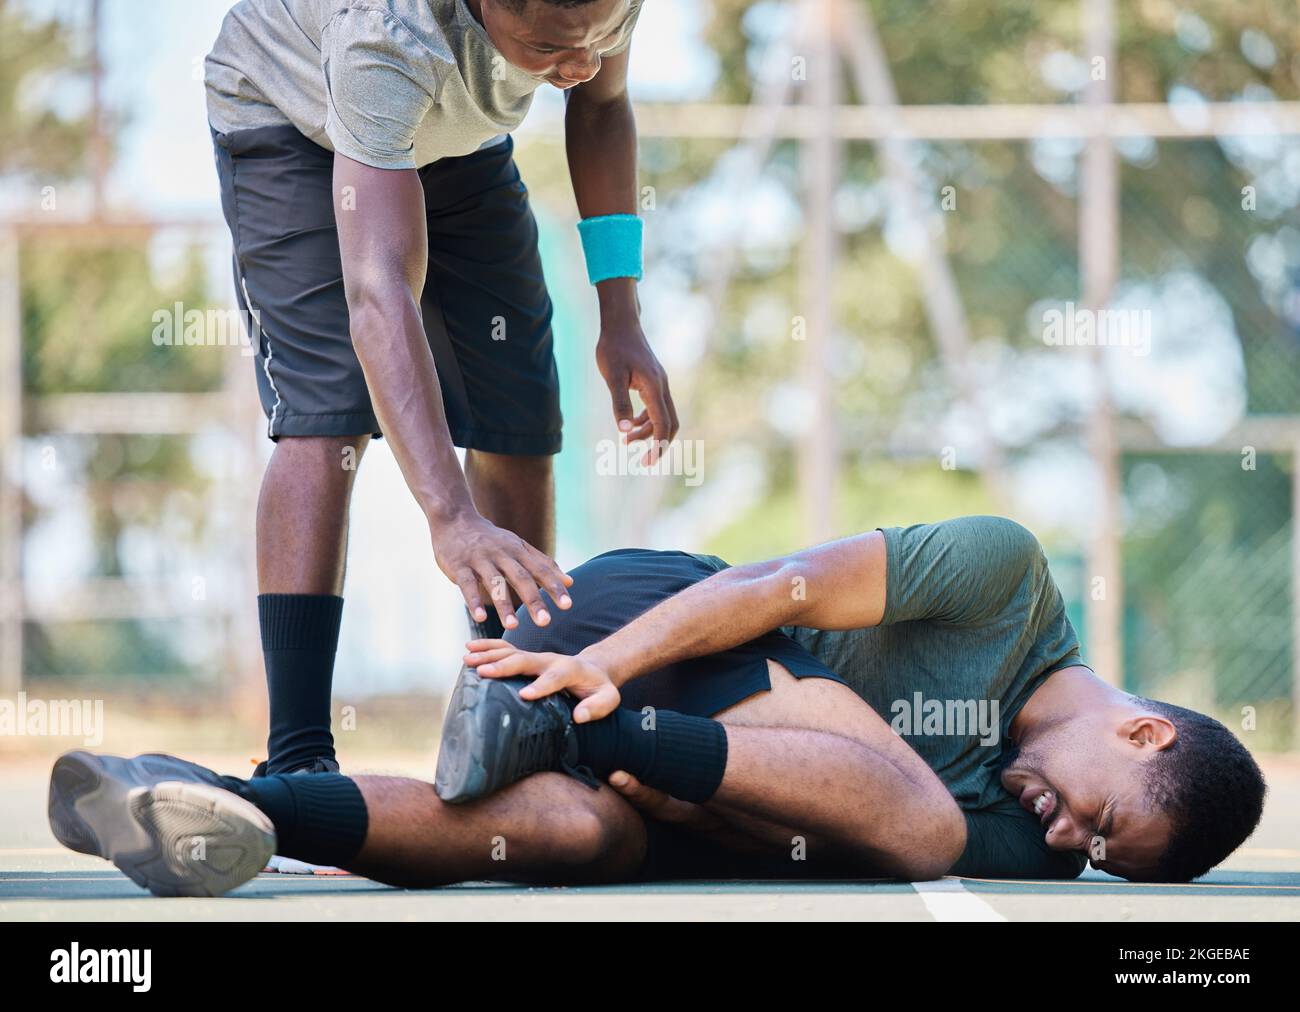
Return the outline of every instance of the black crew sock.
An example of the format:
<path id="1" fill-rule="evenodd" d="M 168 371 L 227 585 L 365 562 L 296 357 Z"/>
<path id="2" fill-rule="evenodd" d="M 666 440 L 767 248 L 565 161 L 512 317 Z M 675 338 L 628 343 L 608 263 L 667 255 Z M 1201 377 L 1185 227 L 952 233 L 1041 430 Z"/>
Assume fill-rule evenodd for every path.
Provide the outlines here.
<path id="1" fill-rule="evenodd" d="M 368 813 L 363 796 L 353 779 L 334 773 L 310 774 L 280 774 L 239 782 L 236 792 L 259 808 L 273 822 L 277 837 L 276 854 L 314 864 L 345 867 L 361 850 L 368 827 Z"/>
<path id="2" fill-rule="evenodd" d="M 333 669 L 344 599 L 335 595 L 263 594 L 258 597 L 260 627 L 270 701 L 270 727 L 266 773 L 275 774 L 305 767 L 318 758 L 335 759 L 334 743 L 330 730 L 330 709 Z"/>
<path id="3" fill-rule="evenodd" d="M 619 709 L 604 719 L 574 725 L 579 754 L 578 761 L 603 780 L 616 770 L 625 770 L 646 786 L 662 790 L 681 800 L 702 803 L 710 799 L 720 786 L 726 766 L 728 748 L 725 727 L 718 721 L 662 710 L 647 714 L 628 709 Z"/>

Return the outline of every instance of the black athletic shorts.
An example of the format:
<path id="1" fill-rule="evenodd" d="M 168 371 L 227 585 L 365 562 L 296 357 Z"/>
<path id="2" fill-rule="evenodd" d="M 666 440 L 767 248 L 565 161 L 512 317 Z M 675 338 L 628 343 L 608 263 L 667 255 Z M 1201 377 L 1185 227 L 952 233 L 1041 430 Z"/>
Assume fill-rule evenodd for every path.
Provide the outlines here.
<path id="1" fill-rule="evenodd" d="M 566 612 L 551 608 L 551 624 L 538 628 L 522 606 L 516 614 L 521 624 L 504 637 L 520 649 L 575 654 L 623 626 L 663 600 L 727 567 L 722 559 L 673 551 L 625 549 L 602 554 L 571 570 L 574 607 Z M 709 717 L 771 686 L 767 660 L 777 661 L 797 677 L 821 677 L 847 684 L 844 679 L 778 629 L 729 650 L 672 665 L 640 677 L 622 688 L 622 707 L 638 710 L 646 706 Z M 789 858 L 740 854 L 672 825 L 646 819 L 648 850 L 641 874 L 643 880 L 842 878 L 861 874 L 819 863 L 793 861 Z"/>
<path id="2" fill-rule="evenodd" d="M 517 613 L 520 625 L 504 637 L 522 650 L 575 654 L 604 638 L 665 599 L 728 567 L 722 559 L 675 551 L 622 549 L 599 555 L 571 570 L 573 607 L 565 612 L 550 607 L 551 623 L 539 629 L 522 606 Z M 767 660 L 776 660 L 797 677 L 819 677 L 847 683 L 789 636 L 778 629 L 726 651 L 681 662 L 639 677 L 621 689 L 622 707 L 638 710 L 645 706 L 710 717 L 756 693 L 771 690 Z"/>
<path id="3" fill-rule="evenodd" d="M 427 276 L 421 302 L 425 331 L 434 356 L 452 439 L 457 446 L 510 455 L 551 455 L 560 451 L 562 422 L 551 328 L 552 309 L 538 251 L 536 225 L 509 140 L 463 157 L 445 158 L 417 171 L 424 190 L 429 252 Z M 234 243 L 235 286 L 240 306 L 253 321 L 257 382 L 270 437 L 380 435 L 361 367 L 352 347 L 332 195 L 333 154 L 286 124 L 213 134 L 223 209 Z"/>

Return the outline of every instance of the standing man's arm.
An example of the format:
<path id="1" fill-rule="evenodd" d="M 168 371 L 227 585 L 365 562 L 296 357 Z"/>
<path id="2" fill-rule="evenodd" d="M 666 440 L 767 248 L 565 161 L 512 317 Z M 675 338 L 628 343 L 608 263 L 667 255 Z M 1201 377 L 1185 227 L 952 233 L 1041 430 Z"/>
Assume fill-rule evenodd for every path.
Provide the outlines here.
<path id="1" fill-rule="evenodd" d="M 378 169 L 336 153 L 334 165 L 335 208 L 352 339 L 377 416 L 407 483 L 428 520 L 437 563 L 445 575 L 458 585 L 476 622 L 486 621 L 485 587 L 506 629 L 518 626 L 510 596 L 512 587 L 540 626 L 550 621 L 538 588 L 543 587 L 561 609 L 571 604 L 565 588 L 572 582 L 551 559 L 512 533 L 492 525 L 475 509 L 449 433 L 434 362 L 423 326 L 420 304 L 428 258 L 423 191 L 415 169 Z M 356 195 L 345 208 L 340 194 Z"/>
<path id="2" fill-rule="evenodd" d="M 628 50 L 603 58 L 599 74 L 566 92 L 566 146 L 571 178 L 581 217 L 585 220 L 614 215 L 637 215 L 638 203 L 636 127 L 627 86 Z M 596 283 L 600 309 L 601 331 L 596 351 L 598 367 L 610 390 L 616 420 L 627 441 L 654 440 L 646 461 L 654 460 L 659 443 L 674 439 L 679 424 L 664 370 L 651 350 L 641 327 L 636 277 L 616 277 Z M 638 392 L 646 409 L 634 418 L 629 390 Z"/>

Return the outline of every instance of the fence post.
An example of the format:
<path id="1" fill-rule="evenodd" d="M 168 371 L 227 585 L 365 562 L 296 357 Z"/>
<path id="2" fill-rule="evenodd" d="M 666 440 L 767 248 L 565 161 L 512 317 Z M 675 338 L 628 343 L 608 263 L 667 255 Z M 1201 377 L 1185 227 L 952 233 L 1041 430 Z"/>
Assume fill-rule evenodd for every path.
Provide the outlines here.
<path id="1" fill-rule="evenodd" d="M 19 237 L 14 229 L 4 229 L 0 234 L 0 695 L 15 696 L 22 686 L 23 658 L 23 588 L 21 578 L 22 521 L 22 357 L 19 260 Z"/>
<path id="2" fill-rule="evenodd" d="M 1292 622 L 1291 630 L 1292 662 L 1291 706 L 1292 728 L 1291 749 L 1300 749 L 1300 435 L 1297 435 L 1293 444 L 1292 465 L 1291 542 L 1291 600 Z"/>
<path id="3" fill-rule="evenodd" d="M 1119 263 L 1119 183 L 1117 157 L 1111 140 L 1102 129 L 1103 110 L 1113 102 L 1116 61 L 1113 0 L 1083 0 L 1082 7 L 1085 51 L 1102 62 L 1086 88 L 1085 101 L 1094 118 L 1082 157 L 1079 191 L 1079 235 L 1082 302 L 1094 312 L 1105 309 L 1112 296 Z M 1123 686 L 1123 607 L 1122 531 L 1120 453 L 1105 358 L 1107 349 L 1099 345 L 1091 350 L 1090 362 L 1094 400 L 1088 423 L 1088 445 L 1099 480 L 1101 503 L 1088 546 L 1089 593 L 1086 599 L 1087 652 L 1101 678 L 1114 685 Z M 1101 579 L 1100 596 L 1091 581 Z"/>

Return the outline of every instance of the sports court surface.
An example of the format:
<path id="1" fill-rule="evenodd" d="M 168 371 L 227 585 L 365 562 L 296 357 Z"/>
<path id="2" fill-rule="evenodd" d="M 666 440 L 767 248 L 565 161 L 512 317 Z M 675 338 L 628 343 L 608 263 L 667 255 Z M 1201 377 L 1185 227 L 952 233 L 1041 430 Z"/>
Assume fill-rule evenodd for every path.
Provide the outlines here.
<path id="1" fill-rule="evenodd" d="M 1078 921 L 1300 921 L 1300 756 L 1267 758 L 1263 765 L 1271 789 L 1262 825 L 1245 847 L 1205 879 L 1190 885 L 1133 885 L 1090 870 L 1076 882 L 1050 883 L 947 879 L 935 883 L 859 882 L 788 883 L 770 882 L 667 883 L 581 888 L 530 888 L 484 882 L 433 890 L 403 891 L 349 876 L 292 876 L 265 874 L 226 898 L 197 900 L 151 898 L 105 862 L 64 850 L 54 841 L 45 822 L 46 759 L 5 760 L 0 805 L 0 920 L 99 921 L 150 920 L 587 920 L 705 920 Z M 236 766 L 207 758 L 208 763 L 225 770 Z"/>

